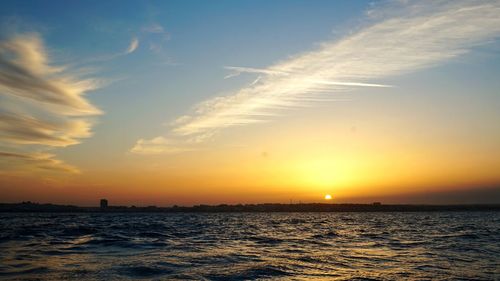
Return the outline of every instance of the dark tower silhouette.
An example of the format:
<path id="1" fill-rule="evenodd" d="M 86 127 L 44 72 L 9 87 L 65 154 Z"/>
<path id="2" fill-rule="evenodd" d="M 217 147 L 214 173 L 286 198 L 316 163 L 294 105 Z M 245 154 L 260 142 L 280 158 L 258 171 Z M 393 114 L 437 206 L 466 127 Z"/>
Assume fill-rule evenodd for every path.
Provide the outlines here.
<path id="1" fill-rule="evenodd" d="M 100 202 L 100 208 L 102 209 L 106 209 L 108 206 L 108 200 L 106 199 L 101 199 Z"/>

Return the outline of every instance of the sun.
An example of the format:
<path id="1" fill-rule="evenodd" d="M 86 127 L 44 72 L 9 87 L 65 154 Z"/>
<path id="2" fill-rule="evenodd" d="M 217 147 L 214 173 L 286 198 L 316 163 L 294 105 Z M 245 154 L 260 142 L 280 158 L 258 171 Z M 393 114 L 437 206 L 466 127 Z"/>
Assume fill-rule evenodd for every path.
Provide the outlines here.
<path id="1" fill-rule="evenodd" d="M 332 198 L 333 197 L 329 194 L 326 194 L 324 197 L 325 200 L 331 200 Z"/>

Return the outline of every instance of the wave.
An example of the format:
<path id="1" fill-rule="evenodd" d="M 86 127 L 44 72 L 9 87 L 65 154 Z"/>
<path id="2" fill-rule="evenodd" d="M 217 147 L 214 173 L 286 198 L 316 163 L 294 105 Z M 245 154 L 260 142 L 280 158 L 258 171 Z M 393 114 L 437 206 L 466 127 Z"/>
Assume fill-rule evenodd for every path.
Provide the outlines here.
<path id="1" fill-rule="evenodd" d="M 280 279 L 394 280 L 463 279 L 493 280 L 500 279 L 498 258 L 500 254 L 500 213 L 441 213 L 354 213 L 350 214 L 336 213 L 306 214 L 286 213 L 213 214 L 0 214 L 0 279 L 55 280 L 96 279 L 116 280 L 131 279 L 225 280 Z"/>

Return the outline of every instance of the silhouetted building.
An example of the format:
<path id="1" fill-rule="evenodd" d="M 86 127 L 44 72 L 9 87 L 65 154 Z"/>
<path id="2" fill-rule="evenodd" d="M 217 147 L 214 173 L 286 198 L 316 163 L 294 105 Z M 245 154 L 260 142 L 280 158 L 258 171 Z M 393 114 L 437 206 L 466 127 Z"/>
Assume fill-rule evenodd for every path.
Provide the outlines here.
<path id="1" fill-rule="evenodd" d="M 373 202 L 373 205 L 378 206 L 382 205 L 381 204 L 381 202 Z"/>
<path id="2" fill-rule="evenodd" d="M 100 202 L 100 208 L 103 209 L 104 209 L 108 207 L 108 200 L 106 199 L 101 199 Z"/>

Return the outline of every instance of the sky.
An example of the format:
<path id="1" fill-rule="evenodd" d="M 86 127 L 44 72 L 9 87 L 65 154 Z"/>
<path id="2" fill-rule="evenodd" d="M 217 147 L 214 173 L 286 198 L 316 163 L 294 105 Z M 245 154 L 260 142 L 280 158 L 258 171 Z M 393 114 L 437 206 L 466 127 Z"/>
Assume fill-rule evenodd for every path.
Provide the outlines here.
<path id="1" fill-rule="evenodd" d="M 366 202 L 444 204 L 471 203 L 500 203 L 500 1 L 396 1 L 263 1 L 48 1 L 1 1 L 0 17 L 0 202 L 32 201 L 93 206 L 106 197 L 112 205 L 175 205 L 281 202 Z M 324 201 L 325 194 L 331 194 L 332 200 Z"/>

